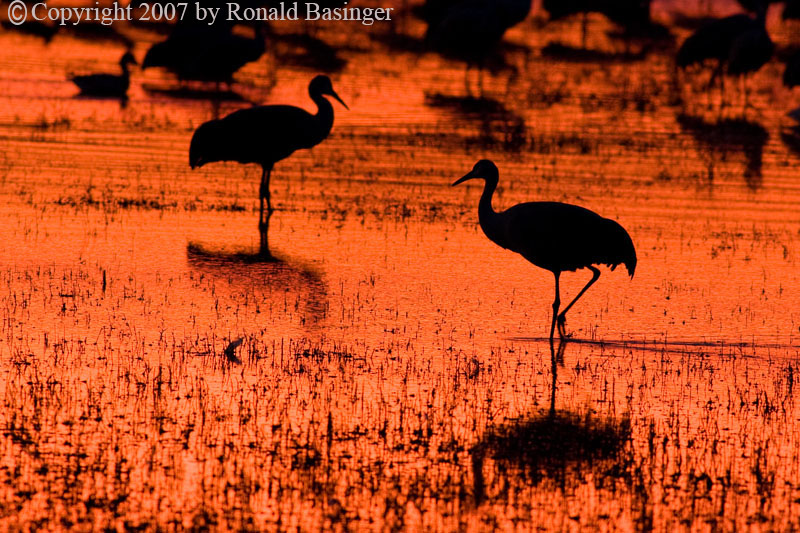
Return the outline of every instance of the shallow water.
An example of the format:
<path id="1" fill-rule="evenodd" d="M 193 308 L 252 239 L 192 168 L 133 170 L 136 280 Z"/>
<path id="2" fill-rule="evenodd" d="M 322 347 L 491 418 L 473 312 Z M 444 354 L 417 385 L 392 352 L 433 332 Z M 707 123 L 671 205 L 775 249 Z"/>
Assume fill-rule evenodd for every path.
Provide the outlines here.
<path id="1" fill-rule="evenodd" d="M 256 102 L 311 106 L 304 89 L 316 70 L 286 62 L 297 25 L 279 25 L 271 53 L 237 73 L 239 101 L 188 98 L 169 77 L 158 71 L 133 72 L 130 102 L 76 98 L 68 72 L 113 71 L 123 47 L 60 34 L 50 42 L 9 32 L 0 33 L 0 71 L 0 185 L 3 237 L 0 243 L 0 380 L 5 404 L 0 452 L 0 520 L 5 528 L 63 528 L 420 529 L 724 529 L 787 530 L 798 525 L 798 408 L 793 392 L 800 332 L 798 284 L 798 154 L 784 115 L 798 98 L 779 84 L 782 65 L 774 59 L 750 82 L 752 109 L 708 107 L 707 95 L 674 88 L 669 45 L 634 60 L 602 32 L 608 23 L 593 16 L 590 46 L 606 54 L 598 61 L 555 59 L 542 50 L 551 40 L 580 44 L 578 20 L 546 26 L 537 14 L 507 35 L 506 69 L 483 75 L 481 98 L 466 96 L 464 64 L 410 51 L 425 29 L 414 18 L 403 18 L 402 35 L 378 26 L 344 35 L 331 26 L 312 29 L 346 64 L 331 77 L 350 111 L 335 105 L 335 128 L 326 142 L 279 163 L 273 174 L 269 243 L 277 262 L 258 260 L 258 167 L 216 163 L 191 171 L 187 150 L 192 131 L 204 121 Z M 553 370 L 548 343 L 553 276 L 489 242 L 477 226 L 478 185 L 448 186 L 485 156 L 497 162 L 502 176 L 495 209 L 538 198 L 580 204 L 621 222 L 637 245 L 638 267 L 632 280 L 620 269 L 605 273 L 567 317 L 572 335 L 557 368 L 556 418 L 550 418 Z M 549 437 L 586 445 L 561 461 L 547 462 Z M 798 28 L 771 15 L 769 27 L 780 49 L 790 46 Z M 562 276 L 562 299 L 571 298 L 591 276 L 585 271 Z M 703 6 L 661 3 L 655 13 L 667 23 L 673 11 L 707 15 Z M 160 35 L 130 27 L 138 59 Z M 241 365 L 227 364 L 223 349 L 239 337 Z M 477 95 L 477 73 L 471 72 L 469 89 Z M 670 25 L 679 42 L 689 31 Z M 712 14 L 736 11 L 726 4 Z"/>

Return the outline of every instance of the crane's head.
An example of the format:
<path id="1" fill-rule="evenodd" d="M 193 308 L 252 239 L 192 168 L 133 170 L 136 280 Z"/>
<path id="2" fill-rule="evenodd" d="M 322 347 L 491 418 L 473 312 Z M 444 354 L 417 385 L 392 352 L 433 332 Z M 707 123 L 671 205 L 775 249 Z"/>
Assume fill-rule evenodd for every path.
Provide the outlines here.
<path id="1" fill-rule="evenodd" d="M 120 59 L 119 63 L 122 68 L 127 68 L 127 65 L 131 64 L 136 65 L 138 64 L 134 56 L 130 51 L 126 51 L 124 55 Z"/>
<path id="2" fill-rule="evenodd" d="M 189 154 L 189 162 L 192 169 L 201 167 L 205 164 L 214 160 L 215 152 L 218 148 L 220 144 L 219 140 L 220 136 L 218 125 L 219 121 L 214 120 L 201 124 L 195 131 L 191 140 Z"/>
<path id="3" fill-rule="evenodd" d="M 325 95 L 333 97 L 347 109 L 349 110 L 349 108 L 338 95 L 334 90 L 332 86 L 332 83 L 329 77 L 325 75 L 319 75 L 312 79 L 309 85 L 309 94 L 313 97 L 316 95 Z"/>
<path id="4" fill-rule="evenodd" d="M 499 178 L 499 172 L 495 164 L 490 160 L 485 159 L 477 162 L 471 171 L 453 183 L 452 187 L 471 179 L 483 179 L 487 181 L 492 181 L 496 184 Z"/>

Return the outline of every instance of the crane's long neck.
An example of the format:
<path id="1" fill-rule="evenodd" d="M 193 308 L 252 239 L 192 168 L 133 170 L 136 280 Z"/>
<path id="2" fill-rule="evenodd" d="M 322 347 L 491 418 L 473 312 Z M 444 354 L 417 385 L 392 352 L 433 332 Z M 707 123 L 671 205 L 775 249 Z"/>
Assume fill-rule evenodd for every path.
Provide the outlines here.
<path id="1" fill-rule="evenodd" d="M 486 179 L 484 189 L 479 202 L 479 206 L 478 210 L 480 226 L 488 238 L 499 245 L 505 247 L 505 238 L 502 227 L 500 214 L 495 211 L 492 206 L 492 199 L 498 184 L 497 179 Z"/>
<path id="2" fill-rule="evenodd" d="M 334 113 L 332 105 L 325 97 L 318 93 L 310 93 L 311 98 L 317 104 L 317 112 L 315 116 L 316 124 L 318 129 L 316 133 L 320 138 L 318 142 L 321 142 L 329 134 L 333 124 L 334 117 Z"/>

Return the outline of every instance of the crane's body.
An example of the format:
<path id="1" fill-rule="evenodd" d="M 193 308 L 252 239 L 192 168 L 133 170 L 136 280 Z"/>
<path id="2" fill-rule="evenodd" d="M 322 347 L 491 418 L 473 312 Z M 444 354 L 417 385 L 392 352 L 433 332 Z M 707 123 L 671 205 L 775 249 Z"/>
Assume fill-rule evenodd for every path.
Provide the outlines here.
<path id="1" fill-rule="evenodd" d="M 633 247 L 627 232 L 616 222 L 580 206 L 555 202 L 530 202 L 516 205 L 495 215 L 502 220 L 494 224 L 481 220 L 481 227 L 491 240 L 502 247 L 518 253 L 536 266 L 552 272 L 574 271 L 593 265 L 607 265 L 613 270 L 621 262 L 619 258 L 632 254 Z M 635 268 L 635 251 L 632 260 L 628 259 L 627 270 L 632 275 Z M 609 242 L 615 245 L 609 248 Z M 500 228 L 499 233 L 494 228 Z"/>
<path id="2" fill-rule="evenodd" d="M 613 270 L 620 264 L 624 264 L 629 275 L 633 277 L 637 262 L 636 252 L 632 241 L 626 230 L 616 222 L 582 207 L 558 202 L 530 202 L 516 205 L 502 212 L 496 212 L 492 206 L 492 198 L 499 180 L 499 172 L 493 162 L 484 159 L 475 165 L 472 171 L 457 181 L 453 185 L 472 179 L 485 179 L 485 185 L 478 208 L 480 226 L 487 237 L 500 246 L 518 253 L 533 264 L 555 274 L 556 295 L 553 305 L 553 319 L 549 336 L 552 341 L 556 324 L 561 338 L 565 336 L 565 314 L 584 293 L 600 277 L 600 272 L 594 265 L 606 265 Z M 565 271 L 575 271 L 586 267 L 593 272 L 593 277 L 569 305 L 559 312 L 560 304 L 559 281 L 560 274 Z"/>
<path id="3" fill-rule="evenodd" d="M 467 63 L 467 73 L 471 64 L 477 64 L 480 72 L 484 62 L 494 51 L 508 29 L 523 21 L 530 12 L 532 0 L 427 0 L 422 13 L 428 25 L 426 33 L 426 41 L 436 51 L 444 55 L 462 60 Z"/>
<path id="4" fill-rule="evenodd" d="M 223 161 L 234 161 L 245 164 L 256 163 L 262 166 L 262 174 L 260 190 L 260 229 L 264 224 L 265 203 L 268 211 L 272 211 L 269 187 L 270 174 L 275 163 L 288 157 L 297 150 L 311 148 L 324 140 L 330 132 L 334 119 L 333 106 L 324 96 L 331 96 L 348 108 L 333 89 L 330 79 L 326 76 L 317 76 L 310 82 L 308 90 L 310 96 L 317 106 L 317 114 L 312 114 L 300 108 L 282 105 L 260 106 L 236 111 L 223 118 L 205 122 L 195 130 L 191 141 L 189 162 L 193 169 L 209 163 Z"/>
<path id="5" fill-rule="evenodd" d="M 173 72 L 180 81 L 196 81 L 232 84 L 234 74 L 246 64 L 257 60 L 266 52 L 265 39 L 265 30 L 259 25 L 253 38 L 232 33 L 230 25 L 210 26 L 203 24 L 184 24 L 177 25 L 173 32 L 166 40 L 152 45 L 146 54 L 141 68 L 160 67 Z"/>
<path id="6" fill-rule="evenodd" d="M 711 60 L 716 63 L 709 82 L 709 87 L 719 77 L 722 91 L 723 74 L 740 77 L 744 77 L 757 71 L 772 58 L 775 46 L 766 29 L 766 16 L 768 5 L 764 0 L 759 0 L 755 3 L 757 14 L 754 18 L 746 14 L 738 14 L 715 20 L 700 28 L 686 39 L 679 49 L 675 64 L 682 69 Z M 745 89 L 745 102 L 748 95 Z"/>
<path id="7" fill-rule="evenodd" d="M 207 163 L 221 161 L 234 161 L 245 164 L 256 163 L 264 167 L 271 167 L 275 163 L 288 157 L 297 150 L 312 148 L 326 138 L 332 128 L 334 115 L 332 105 L 325 99 L 320 97 L 318 114 L 312 114 L 298 107 L 282 105 L 260 106 L 236 111 L 223 118 L 206 122 L 195 131 L 190 150 L 191 167 L 200 167 Z"/>

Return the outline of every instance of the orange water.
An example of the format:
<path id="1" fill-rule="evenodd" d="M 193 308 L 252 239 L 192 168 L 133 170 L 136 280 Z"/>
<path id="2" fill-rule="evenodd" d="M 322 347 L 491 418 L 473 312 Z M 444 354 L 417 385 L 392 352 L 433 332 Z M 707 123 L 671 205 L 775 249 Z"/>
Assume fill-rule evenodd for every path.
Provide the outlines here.
<path id="1" fill-rule="evenodd" d="M 661 45 L 643 58 L 625 57 L 625 44 L 606 37 L 607 22 L 592 16 L 589 46 L 605 56 L 579 61 L 549 57 L 542 48 L 553 40 L 580 46 L 579 18 L 550 26 L 537 14 L 508 33 L 504 71 L 469 76 L 469 90 L 483 99 L 466 100 L 464 65 L 397 45 L 420 42 L 422 24 L 404 16 L 399 27 L 276 26 L 278 35 L 307 31 L 335 47 L 346 65 L 331 76 L 350 112 L 334 103 L 336 118 L 330 138 L 312 150 L 299 152 L 275 166 L 269 242 L 278 262 L 256 262 L 258 167 L 216 163 L 191 171 L 187 149 L 194 127 L 249 103 L 175 97 L 178 84 L 162 71 L 133 72 L 130 102 L 77 98 L 68 72 L 114 71 L 123 46 L 60 33 L 50 43 L 8 31 L 1 36 L 0 79 L 0 219 L 0 359 L 4 433 L 0 440 L 0 521 L 4 528 L 124 527 L 286 529 L 562 529 L 713 528 L 788 529 L 798 521 L 798 409 L 792 391 L 800 331 L 798 284 L 798 156 L 785 114 L 799 98 L 779 84 L 783 64 L 774 59 L 749 82 L 752 108 L 744 116 L 735 83 L 727 86 L 733 105 L 720 111 L 716 97 L 674 86 L 670 45 Z M 552 383 L 548 335 L 553 276 L 489 242 L 477 226 L 478 185 L 448 186 L 484 157 L 494 159 L 502 174 L 495 209 L 539 198 L 580 204 L 620 222 L 634 238 L 639 262 L 633 281 L 620 270 L 605 273 L 569 314 L 567 328 L 579 342 L 567 343 L 557 379 L 556 409 L 630 424 L 614 460 L 570 460 L 564 478 L 534 482 L 519 465 L 491 455 L 476 468 L 475 452 L 493 431 L 548 411 Z M 245 101 L 313 106 L 304 89 L 316 70 L 287 63 L 288 39 L 276 37 L 268 55 L 239 72 L 234 89 Z M 707 16 L 705 5 L 661 3 L 654 10 L 681 42 L 688 31 L 673 24 L 673 11 Z M 797 27 L 771 13 L 770 29 L 781 50 L 797 44 Z M 134 42 L 137 59 L 161 36 L 146 29 L 118 25 Z M 562 301 L 572 297 L 591 276 L 585 271 L 562 276 Z M 224 347 L 242 337 L 241 367 L 224 362 Z M 736 11 L 726 4 L 710 14 Z"/>

